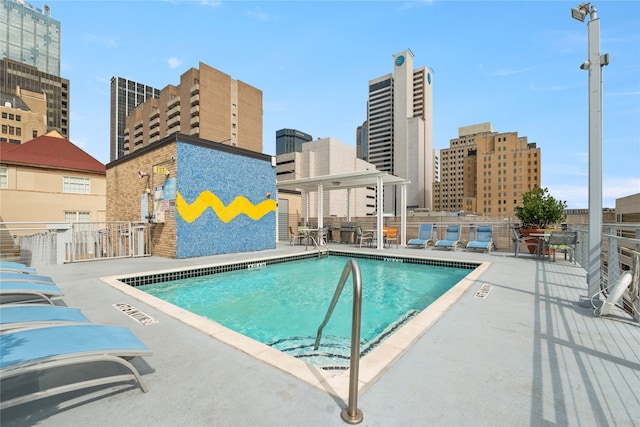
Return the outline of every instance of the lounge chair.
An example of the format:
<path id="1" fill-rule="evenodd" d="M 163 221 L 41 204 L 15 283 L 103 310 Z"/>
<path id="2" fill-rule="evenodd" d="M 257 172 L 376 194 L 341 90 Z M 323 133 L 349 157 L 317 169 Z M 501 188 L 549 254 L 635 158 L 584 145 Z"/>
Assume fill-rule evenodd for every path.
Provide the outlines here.
<path id="1" fill-rule="evenodd" d="M 457 225 L 448 225 L 446 229 L 445 238 L 441 240 L 437 240 L 435 244 L 435 248 L 452 249 L 455 251 L 458 246 L 462 247 L 462 241 L 460 240 L 461 232 L 461 226 Z"/>
<path id="2" fill-rule="evenodd" d="M 361 226 L 356 226 L 355 228 L 356 244 L 360 246 L 361 248 L 363 243 L 368 242 L 368 246 L 372 246 L 371 245 L 373 241 L 373 233 L 371 232 L 363 232 Z"/>
<path id="3" fill-rule="evenodd" d="M 417 238 L 408 240 L 407 247 L 426 248 L 429 246 L 435 246 L 435 240 L 433 239 L 435 228 L 435 224 L 421 224 L 419 229 L 419 233 Z"/>
<path id="4" fill-rule="evenodd" d="M 53 305 L 52 298 L 64 296 L 64 293 L 57 286 L 39 283 L 21 282 L 10 282 L 0 281 L 0 304 L 13 303 L 45 302 L 49 304 Z"/>
<path id="5" fill-rule="evenodd" d="M 489 253 L 493 247 L 492 234 L 492 226 L 478 226 L 476 232 L 475 240 L 469 241 L 466 247 L 468 251 L 470 249 L 479 250 L 483 250 Z"/>
<path id="6" fill-rule="evenodd" d="M 0 306 L 0 331 L 17 328 L 26 328 L 36 326 L 43 326 L 52 324 L 67 323 L 88 323 L 89 321 L 78 309 L 70 307 L 35 304 L 19 304 L 15 305 L 4 305 Z"/>
<path id="7" fill-rule="evenodd" d="M 50 277 L 23 272 L 14 272 L 0 271 L 0 281 L 10 281 L 14 282 L 19 281 L 23 281 L 35 283 L 40 283 L 45 284 L 54 285 L 55 283 Z"/>
<path id="8" fill-rule="evenodd" d="M 36 270 L 32 267 L 29 267 L 21 263 L 9 261 L 0 261 L 0 271 L 7 272 L 12 272 L 35 273 Z"/>
<path id="9" fill-rule="evenodd" d="M 143 392 L 147 391 L 137 370 L 125 358 L 140 356 L 150 356 L 151 352 L 128 328 L 123 327 L 88 324 L 81 325 L 60 325 L 26 329 L 14 329 L 0 333 L 0 346 L 4 352 L 0 361 L 0 375 L 2 383 L 16 377 L 23 377 L 26 381 L 32 375 L 66 366 L 78 367 L 70 375 L 57 375 L 65 384 L 54 384 L 47 388 L 41 390 L 42 385 L 37 385 L 37 392 L 27 386 L 26 394 L 19 394 L 23 387 L 3 388 L 0 409 L 6 408 L 63 393 L 107 384 L 136 381 Z M 89 378 L 83 378 L 82 374 L 87 372 L 79 367 L 84 364 L 107 362 L 118 364 L 127 369 L 129 373 L 123 373 L 121 369 L 116 372 L 98 367 L 90 372 Z"/>

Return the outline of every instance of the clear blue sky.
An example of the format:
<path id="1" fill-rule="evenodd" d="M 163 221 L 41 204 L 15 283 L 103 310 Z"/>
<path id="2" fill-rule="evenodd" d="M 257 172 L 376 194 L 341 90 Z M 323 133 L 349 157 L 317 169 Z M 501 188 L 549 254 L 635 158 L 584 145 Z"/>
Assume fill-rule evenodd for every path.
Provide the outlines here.
<path id="1" fill-rule="evenodd" d="M 460 127 L 490 121 L 497 132 L 514 131 L 542 148 L 542 187 L 548 187 L 554 197 L 567 201 L 569 208 L 588 208 L 588 73 L 578 68 L 587 58 L 587 25 L 571 18 L 570 9 L 580 3 L 553 1 L 253 1 L 49 1 L 52 16 L 62 23 L 62 76 L 71 81 L 71 141 L 105 164 L 109 162 L 110 78 L 117 75 L 162 89 L 169 84 L 177 85 L 181 74 L 203 62 L 263 91 L 263 147 L 266 154 L 275 154 L 275 130 L 293 127 L 317 137 L 332 137 L 354 146 L 356 129 L 365 119 L 368 81 L 393 71 L 392 54 L 408 48 L 414 53 L 414 67 L 428 66 L 434 70 L 434 149 L 447 148 Z M 616 198 L 640 192 L 640 1 L 600 1 L 595 3 L 601 23 L 601 53 L 610 53 L 610 63 L 603 71 L 603 206 L 614 207 Z M 41 9 L 44 1 L 29 1 Z"/>

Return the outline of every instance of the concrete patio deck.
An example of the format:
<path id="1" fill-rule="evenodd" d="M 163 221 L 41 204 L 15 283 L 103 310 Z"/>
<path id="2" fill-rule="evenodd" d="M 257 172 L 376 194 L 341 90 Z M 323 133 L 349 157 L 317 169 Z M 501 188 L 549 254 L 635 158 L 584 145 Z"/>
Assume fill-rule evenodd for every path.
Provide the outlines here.
<path id="1" fill-rule="evenodd" d="M 555 263 L 505 252 L 487 254 L 399 248 L 386 249 L 384 253 L 489 262 L 489 266 L 461 298 L 373 383 L 359 395 L 358 407 L 364 414 L 363 426 L 533 426 L 550 425 L 571 426 L 640 426 L 640 327 L 619 310 L 612 319 L 600 319 L 579 304 L 587 289 L 584 269 L 560 258 Z M 127 326 L 153 350 L 153 357 L 133 360 L 150 391 L 144 394 L 135 386 L 110 388 L 53 397 L 0 411 L 1 426 L 283 426 L 344 426 L 339 414 L 347 402 L 204 333 L 102 282 L 102 277 L 175 268 L 304 251 L 304 247 L 284 244 L 271 251 L 177 260 L 152 257 L 37 267 L 38 274 L 49 275 L 65 293 L 64 304 L 80 308 L 93 322 Z M 158 320 L 154 325 L 142 326 L 112 307 L 116 303 L 129 303 Z M 484 284 L 494 285 L 485 299 L 473 295 Z M 352 245 L 331 244 L 331 249 L 356 251 Z"/>

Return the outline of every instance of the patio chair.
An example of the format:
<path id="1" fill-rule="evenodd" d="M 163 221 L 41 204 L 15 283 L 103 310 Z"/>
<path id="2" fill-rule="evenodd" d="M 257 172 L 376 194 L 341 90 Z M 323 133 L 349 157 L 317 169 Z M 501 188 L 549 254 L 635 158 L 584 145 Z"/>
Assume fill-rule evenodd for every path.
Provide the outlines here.
<path id="1" fill-rule="evenodd" d="M 16 272 L 0 271 L 0 281 L 11 281 L 13 282 L 22 281 L 34 283 L 39 283 L 53 285 L 55 284 L 51 278 L 47 276 L 38 275 L 25 272 Z"/>
<path id="2" fill-rule="evenodd" d="M 392 243 L 395 242 L 395 245 L 397 249 L 398 247 L 398 228 L 396 227 L 389 227 L 384 237 L 384 245 L 390 248 Z"/>
<path id="3" fill-rule="evenodd" d="M 371 232 L 363 232 L 361 226 L 356 226 L 355 228 L 356 244 L 360 246 L 361 248 L 363 243 L 368 242 L 368 246 L 372 246 L 371 245 L 373 241 L 373 233 Z"/>
<path id="4" fill-rule="evenodd" d="M 553 252 L 553 260 L 556 261 L 556 251 L 560 251 L 564 252 L 565 260 L 567 259 L 567 253 L 571 257 L 569 258 L 575 265 L 575 248 L 578 242 L 577 241 L 578 236 L 577 232 L 561 231 L 555 231 L 550 234 L 547 244 L 547 248 L 549 249 L 549 257 Z"/>
<path id="5" fill-rule="evenodd" d="M 302 240 L 307 236 L 299 231 L 294 232 L 293 227 L 289 225 L 289 235 L 290 245 L 294 245 L 296 241 L 297 240 L 299 244 L 302 244 Z"/>
<path id="6" fill-rule="evenodd" d="M 476 232 L 475 240 L 469 241 L 466 247 L 468 251 L 470 249 L 477 250 L 483 250 L 489 253 L 494 245 L 492 239 L 492 226 L 478 226 Z"/>
<path id="7" fill-rule="evenodd" d="M 513 229 L 514 237 L 511 239 L 514 243 L 514 248 L 515 246 L 514 253 L 515 257 L 517 257 L 521 246 L 530 247 L 534 247 L 537 254 L 539 244 L 537 239 L 530 239 L 522 235 L 521 230 L 520 232 L 520 227 L 514 227 Z"/>
<path id="8" fill-rule="evenodd" d="M 462 243 L 460 239 L 461 233 L 461 226 L 457 225 L 448 225 L 446 229 L 445 238 L 441 240 L 437 240 L 435 244 L 435 248 L 452 249 L 455 251 L 458 246 L 462 246 Z"/>
<path id="9" fill-rule="evenodd" d="M 425 249 L 429 246 L 434 246 L 435 244 L 434 236 L 435 226 L 434 224 L 421 224 L 419 228 L 419 233 L 417 238 L 411 239 L 407 242 L 407 247 L 421 248 L 425 248 Z"/>
<path id="10" fill-rule="evenodd" d="M 43 302 L 53 305 L 52 298 L 64 296 L 63 291 L 54 285 L 49 285 L 40 283 L 20 282 L 12 282 L 0 281 L 0 304 L 15 303 L 20 303 Z"/>
<path id="11" fill-rule="evenodd" d="M 35 273 L 36 270 L 32 267 L 29 267 L 21 263 L 9 261 L 0 261 L 0 271 L 5 272 L 14 272 L 31 273 Z"/>
<path id="12" fill-rule="evenodd" d="M 80 325 L 61 325 L 4 331 L 0 335 L 0 346 L 3 350 L 3 356 L 0 360 L 0 375 L 2 383 L 21 376 L 20 381 L 32 382 L 31 376 L 47 371 L 52 372 L 57 368 L 68 366 L 74 366 L 72 373 L 56 376 L 63 384 L 51 384 L 51 380 L 41 383 L 35 378 L 36 391 L 29 387 L 3 387 L 1 409 L 72 391 L 109 384 L 135 381 L 145 393 L 147 390 L 138 372 L 133 365 L 124 359 L 139 356 L 151 356 L 151 351 L 128 328 L 123 327 L 88 324 Z M 129 373 L 123 373 L 121 369 L 115 371 L 103 368 L 103 363 L 113 363 L 124 367 Z M 96 363 L 96 369 L 80 369 L 90 363 Z"/>
<path id="13" fill-rule="evenodd" d="M 43 326 L 52 324 L 67 323 L 88 323 L 89 321 L 77 308 L 37 304 L 23 304 L 9 305 L 8 304 L 0 306 L 0 331 L 17 328 L 27 328 L 35 326 Z"/>

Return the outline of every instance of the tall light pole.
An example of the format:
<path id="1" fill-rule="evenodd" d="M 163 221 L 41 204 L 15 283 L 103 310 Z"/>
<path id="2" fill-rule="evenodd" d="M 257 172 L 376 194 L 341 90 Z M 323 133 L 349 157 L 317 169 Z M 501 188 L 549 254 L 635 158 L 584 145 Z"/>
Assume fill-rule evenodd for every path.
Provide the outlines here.
<path id="1" fill-rule="evenodd" d="M 602 67 L 608 65 L 609 59 L 609 54 L 600 55 L 600 21 L 597 15 L 596 8 L 588 3 L 584 3 L 572 9 L 571 13 L 573 18 L 583 22 L 588 13 L 590 18 L 588 24 L 588 59 L 579 67 L 589 72 L 588 86 L 589 96 L 589 169 L 588 173 L 589 179 L 588 247 L 587 278 L 588 292 L 587 299 L 600 291 L 602 242 L 602 103 Z"/>

